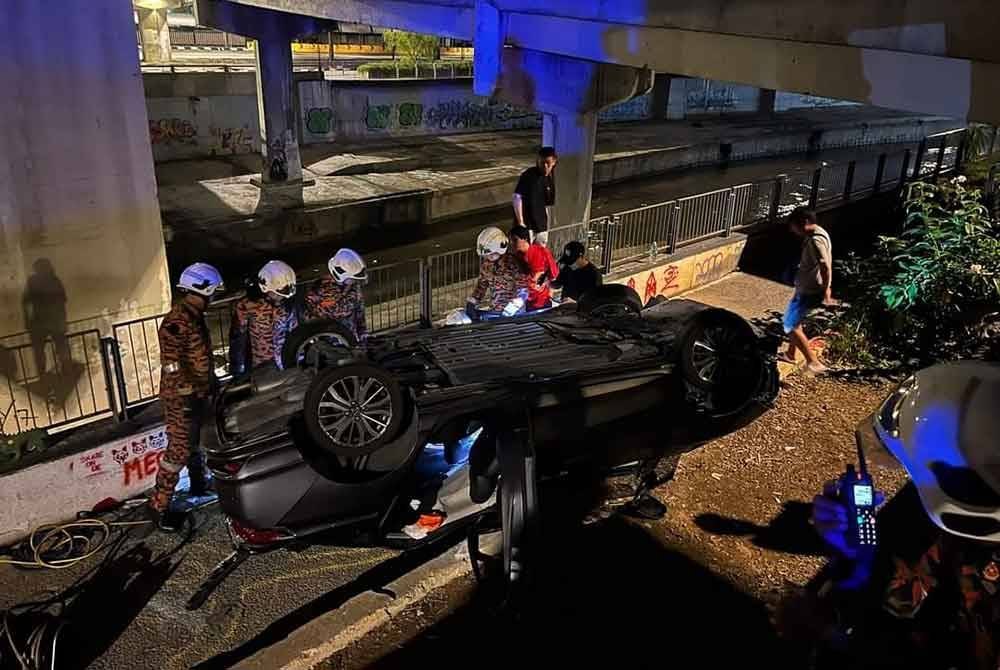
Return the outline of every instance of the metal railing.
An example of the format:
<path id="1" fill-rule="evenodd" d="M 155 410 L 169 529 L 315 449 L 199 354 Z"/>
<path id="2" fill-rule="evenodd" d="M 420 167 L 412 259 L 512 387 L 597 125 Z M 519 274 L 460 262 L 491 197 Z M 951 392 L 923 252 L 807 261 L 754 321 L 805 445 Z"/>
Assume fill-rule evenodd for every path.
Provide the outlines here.
<path id="1" fill-rule="evenodd" d="M 584 241 L 592 260 L 607 274 L 627 263 L 675 252 L 686 246 L 756 226 L 775 224 L 795 207 L 806 205 L 825 210 L 859 198 L 900 189 L 907 179 L 939 176 L 955 168 L 962 159 L 964 143 L 963 130 L 929 137 L 915 150 L 897 151 L 796 172 L 596 218 L 586 222 L 550 229 L 548 244 L 555 254 L 570 240 Z M 115 324 L 110 336 L 102 339 L 96 329 L 79 332 L 60 337 L 32 342 L 28 334 L 6 338 L 0 345 L 0 422 L 0 432 L 10 434 L 37 428 L 55 430 L 104 416 L 127 418 L 129 411 L 155 398 L 159 389 L 159 348 L 157 332 L 162 315 Z M 364 291 L 369 331 L 379 332 L 419 323 L 428 324 L 464 303 L 475 287 L 481 263 L 474 249 L 464 249 L 371 268 Z M 225 375 L 232 304 L 239 295 L 213 303 L 206 316 L 218 373 Z"/>
<path id="2" fill-rule="evenodd" d="M 97 329 L 73 333 L 51 333 L 5 338 L 5 343 L 0 346 L 0 374 L 6 381 L 0 388 L 0 433 L 8 435 L 41 428 L 54 429 L 109 414 L 114 409 L 109 390 L 111 383 L 109 371 L 113 368 L 103 349 Z"/>

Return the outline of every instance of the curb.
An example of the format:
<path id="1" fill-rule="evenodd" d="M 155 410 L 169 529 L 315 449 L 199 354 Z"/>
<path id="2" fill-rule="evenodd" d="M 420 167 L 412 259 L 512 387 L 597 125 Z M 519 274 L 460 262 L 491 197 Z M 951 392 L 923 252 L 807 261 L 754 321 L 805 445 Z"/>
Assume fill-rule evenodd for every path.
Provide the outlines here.
<path id="1" fill-rule="evenodd" d="M 464 539 L 436 558 L 387 585 L 382 593 L 368 592 L 356 596 L 338 608 L 315 619 L 300 628 L 283 640 L 260 651 L 233 667 L 240 670 L 310 670 L 324 663 L 350 646 L 389 623 L 406 609 L 420 602 L 436 591 L 473 574 Z M 499 546 L 499 534 L 484 537 L 483 548 L 487 551 L 496 551 Z"/>

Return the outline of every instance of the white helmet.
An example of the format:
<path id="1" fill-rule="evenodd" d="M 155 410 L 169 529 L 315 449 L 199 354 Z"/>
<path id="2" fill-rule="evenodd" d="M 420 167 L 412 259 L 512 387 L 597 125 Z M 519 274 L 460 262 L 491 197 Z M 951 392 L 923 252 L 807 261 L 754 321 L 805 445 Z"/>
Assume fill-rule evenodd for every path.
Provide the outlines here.
<path id="1" fill-rule="evenodd" d="M 216 291 L 223 289 L 223 280 L 220 273 L 214 266 L 199 262 L 189 266 L 182 271 L 177 286 L 180 288 L 210 299 Z"/>
<path id="2" fill-rule="evenodd" d="M 258 273 L 258 282 L 262 292 L 274 294 L 282 298 L 290 298 L 296 293 L 296 275 L 293 269 L 287 264 L 279 260 L 271 260 L 264 265 Z"/>
<path id="3" fill-rule="evenodd" d="M 907 380 L 884 404 L 874 423 L 880 439 L 905 468 L 916 487 L 925 510 L 934 523 L 951 534 L 982 541 L 1000 542 L 1000 401 L 1000 365 L 979 362 L 965 361 L 926 368 Z"/>
<path id="4" fill-rule="evenodd" d="M 367 270 L 365 261 L 358 253 L 351 249 L 346 248 L 342 248 L 328 261 L 328 268 L 331 274 L 338 283 L 343 283 L 347 280 L 363 281 L 367 279 Z"/>
<path id="5" fill-rule="evenodd" d="M 490 254 L 502 254 L 506 252 L 509 244 L 507 235 L 499 227 L 489 227 L 482 230 L 477 239 L 477 251 L 480 256 L 486 256 Z"/>

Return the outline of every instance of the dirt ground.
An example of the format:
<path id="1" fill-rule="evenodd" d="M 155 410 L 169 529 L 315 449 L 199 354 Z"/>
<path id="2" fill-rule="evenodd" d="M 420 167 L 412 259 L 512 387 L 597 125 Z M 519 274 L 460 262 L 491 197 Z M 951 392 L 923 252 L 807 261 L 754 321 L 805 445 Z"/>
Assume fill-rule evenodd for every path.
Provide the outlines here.
<path id="1" fill-rule="evenodd" d="M 404 668 L 433 663 L 435 667 L 494 667 L 543 662 L 588 667 L 659 667 L 696 657 L 700 668 L 759 661 L 770 667 L 804 667 L 801 657 L 774 633 L 767 606 L 814 578 L 826 559 L 808 520 L 811 498 L 855 458 L 853 429 L 893 388 L 888 380 L 856 380 L 843 375 L 812 378 L 799 375 L 788 380 L 775 408 L 743 430 L 682 457 L 674 480 L 657 490 L 658 497 L 670 506 L 666 518 L 655 522 L 629 520 L 600 502 L 584 511 L 579 500 L 567 505 L 553 492 L 543 492 L 544 565 L 531 593 L 515 607 L 516 617 L 497 613 L 495 596 L 475 587 L 472 581 L 454 584 L 404 612 L 392 625 L 335 657 L 328 667 Z M 872 468 L 877 486 L 892 496 L 904 482 L 900 472 Z"/>

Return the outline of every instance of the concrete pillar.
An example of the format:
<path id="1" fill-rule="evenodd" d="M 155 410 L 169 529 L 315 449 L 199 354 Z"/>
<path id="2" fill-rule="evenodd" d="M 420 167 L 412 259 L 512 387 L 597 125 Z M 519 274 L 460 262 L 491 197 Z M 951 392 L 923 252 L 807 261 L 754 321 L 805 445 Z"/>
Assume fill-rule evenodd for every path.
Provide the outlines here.
<path id="1" fill-rule="evenodd" d="M 166 9 L 149 9 L 137 8 L 139 23 L 140 37 L 142 42 L 144 62 L 149 63 L 166 63 L 171 61 L 171 44 Z"/>
<path id="2" fill-rule="evenodd" d="M 293 184 L 302 181 L 302 169 L 296 132 L 291 42 L 286 36 L 278 35 L 258 39 L 256 46 L 258 112 L 261 132 L 262 172 L 261 185 Z"/>
<path id="3" fill-rule="evenodd" d="M 556 201 L 549 224 L 551 228 L 589 221 L 590 214 L 597 122 L 598 115 L 595 110 L 581 113 L 567 112 L 543 115 L 543 146 L 553 146 L 560 158 L 555 171 Z"/>
<path id="4" fill-rule="evenodd" d="M 292 13 L 261 8 L 223 0 L 194 0 L 194 11 L 198 24 L 253 38 L 256 42 L 256 59 L 257 93 L 261 135 L 262 175 L 259 186 L 304 186 L 302 169 L 297 136 L 295 83 L 292 66 L 291 41 L 300 36 L 321 34 L 336 27 L 334 23 Z M 295 189 L 283 190 L 286 195 Z"/>
<path id="5" fill-rule="evenodd" d="M 758 104 L 758 114 L 762 116 L 768 116 L 773 115 L 775 108 L 776 91 L 772 89 L 761 89 Z"/>
<path id="6" fill-rule="evenodd" d="M 672 75 L 665 73 L 656 73 L 651 98 L 651 120 L 658 121 L 668 119 L 668 108 L 673 77 Z"/>
<path id="7" fill-rule="evenodd" d="M 57 322 L 67 321 L 70 333 L 97 327 L 106 333 L 109 324 L 161 314 L 170 306 L 170 289 L 150 144 L 150 135 L 138 58 L 131 0 L 105 0 L 95 3 L 60 3 L 56 22 L 50 4 L 31 0 L 3 1 L 4 39 L 0 41 L 0 86 L 11 103 L 0 105 L 0 143 L 6 155 L 0 168 L 0 338 L 31 328 L 24 306 Z M 53 62 L 52 53 L 39 47 L 43 35 L 46 44 L 73 44 L 72 57 Z M 61 286 L 66 299 L 54 300 L 62 291 L 32 291 L 31 286 Z M 0 387 L 8 382 L 0 371 Z"/>

